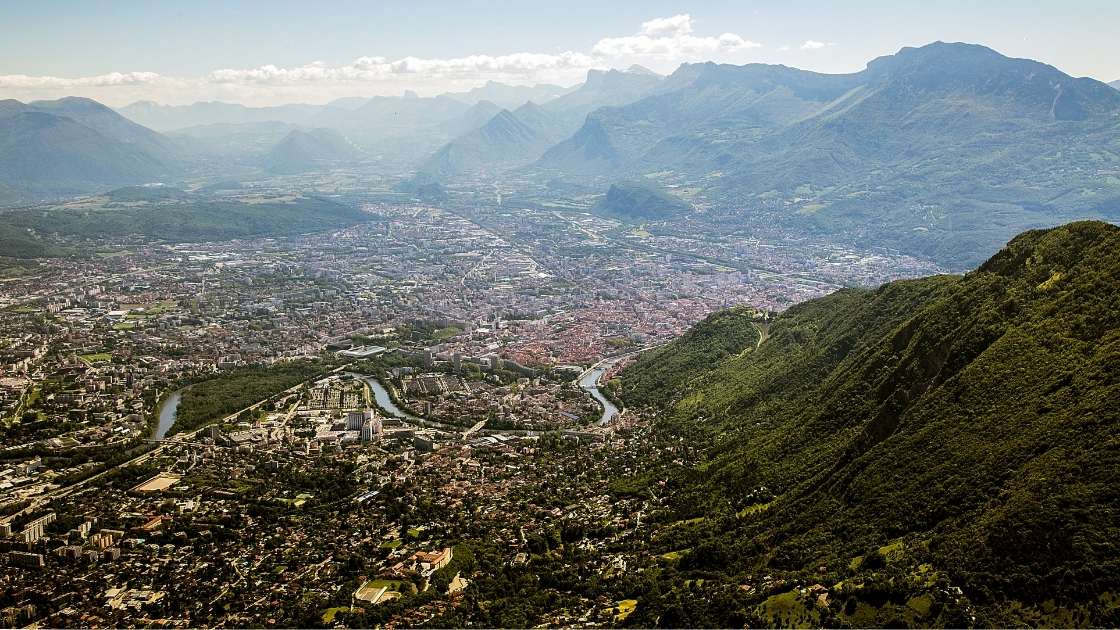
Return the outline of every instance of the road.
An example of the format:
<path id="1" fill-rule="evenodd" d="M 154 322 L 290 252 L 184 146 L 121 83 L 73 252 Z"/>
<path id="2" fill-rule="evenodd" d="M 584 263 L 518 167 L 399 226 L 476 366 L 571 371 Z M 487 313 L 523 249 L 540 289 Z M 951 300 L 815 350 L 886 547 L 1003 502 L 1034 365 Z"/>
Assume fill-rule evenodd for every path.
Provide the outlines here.
<path id="1" fill-rule="evenodd" d="M 769 324 L 754 322 L 752 324 L 760 334 L 756 344 L 756 351 L 769 337 Z"/>

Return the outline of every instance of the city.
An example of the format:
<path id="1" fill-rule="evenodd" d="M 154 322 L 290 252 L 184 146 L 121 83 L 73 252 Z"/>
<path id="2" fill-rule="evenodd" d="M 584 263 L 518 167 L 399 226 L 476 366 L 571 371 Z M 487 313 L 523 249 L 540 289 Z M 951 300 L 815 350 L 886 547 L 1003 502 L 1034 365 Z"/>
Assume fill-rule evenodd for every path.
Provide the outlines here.
<path id="1" fill-rule="evenodd" d="M 440 598 L 402 598 L 385 622 L 417 625 L 451 613 L 455 594 L 469 589 L 478 569 L 414 568 L 414 558 L 482 538 L 509 541 L 493 551 L 509 566 L 523 566 L 550 531 L 578 526 L 611 529 L 596 545 L 621 551 L 632 536 L 649 536 L 639 521 L 646 499 L 616 500 L 604 489 L 620 461 L 648 458 L 648 420 L 629 410 L 611 416 L 578 380 L 603 358 L 626 358 L 671 339 L 716 309 L 750 303 L 761 317 L 845 284 L 875 283 L 936 270 L 926 262 L 814 243 L 794 244 L 637 235 L 622 223 L 585 214 L 498 207 L 454 208 L 379 203 L 366 206 L 370 221 L 332 233 L 231 243 L 100 243 L 94 261 L 51 260 L 6 284 L 3 360 L 5 539 L 12 566 L 51 574 L 61 582 L 29 584 L 10 573 L 9 601 L 30 602 L 12 620 L 47 617 L 59 625 L 117 625 L 137 618 L 160 624 L 307 624 L 309 617 L 275 618 L 277 598 L 306 598 L 300 616 L 373 609 L 409 593 L 438 593 Z M 226 409 L 197 426 L 175 426 L 175 407 L 191 402 L 191 384 L 286 365 L 300 366 L 240 409 Z M 549 621 L 556 624 L 612 620 L 619 602 L 579 596 Z M 614 552 L 586 570 L 609 576 L 652 559 Z M 107 585 L 97 594 L 83 587 L 74 599 L 47 596 L 74 581 Z M 271 586 L 246 601 L 242 587 L 267 575 Z M 307 535 L 333 539 L 327 547 L 303 545 Z M 582 472 L 559 489 L 557 482 L 568 468 Z M 715 263 L 721 256 L 768 270 Z"/>

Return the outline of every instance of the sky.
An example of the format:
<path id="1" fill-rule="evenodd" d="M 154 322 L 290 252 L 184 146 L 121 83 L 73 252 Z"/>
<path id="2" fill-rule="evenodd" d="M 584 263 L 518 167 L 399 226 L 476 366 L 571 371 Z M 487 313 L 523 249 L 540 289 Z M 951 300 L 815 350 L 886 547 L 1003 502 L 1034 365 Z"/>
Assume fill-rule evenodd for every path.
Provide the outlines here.
<path id="1" fill-rule="evenodd" d="M 568 86 L 582 81 L 589 69 L 624 68 L 636 63 L 666 74 L 684 62 L 776 63 L 828 73 L 857 72 L 872 58 L 935 41 L 962 41 L 987 45 L 1009 56 L 1035 58 L 1071 74 L 1109 81 L 1120 79 L 1120 1 L 886 0 L 672 2 L 660 0 L 567 0 L 548 4 L 529 0 L 287 1 L 106 1 L 3 0 L 0 34 L 0 97 L 33 100 L 78 94 L 118 107 L 141 99 L 171 104 L 219 100 L 257 106 L 299 102 L 322 103 L 344 96 L 398 95 L 409 89 L 423 95 L 466 90 L 492 80 L 513 84 L 553 83 Z"/>

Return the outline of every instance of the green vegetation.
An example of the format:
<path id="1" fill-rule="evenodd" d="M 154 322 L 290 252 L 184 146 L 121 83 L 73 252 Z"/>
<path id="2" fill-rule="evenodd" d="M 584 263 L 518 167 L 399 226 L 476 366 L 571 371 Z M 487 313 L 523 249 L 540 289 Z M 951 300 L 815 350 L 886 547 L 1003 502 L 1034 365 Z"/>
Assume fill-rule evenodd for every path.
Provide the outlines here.
<path id="1" fill-rule="evenodd" d="M 662 220 L 686 213 L 690 210 L 690 206 L 685 202 L 645 182 L 620 182 L 612 185 L 602 199 L 592 208 L 595 213 L 630 222 L 643 223 L 649 220 Z"/>
<path id="2" fill-rule="evenodd" d="M 174 242 L 187 242 L 290 235 L 342 228 L 367 220 L 368 216 L 359 210 L 328 199 L 312 197 L 298 197 L 241 201 L 201 196 L 191 196 L 185 199 L 169 199 L 162 197 L 144 202 L 117 202 L 109 198 L 96 206 L 82 205 L 62 206 L 16 211 L 0 217 L 0 239 L 6 231 L 33 229 L 36 233 L 93 239 L 110 239 L 132 236 Z"/>
<path id="3" fill-rule="evenodd" d="M 333 624 L 337 614 L 341 613 L 345 614 L 350 610 L 350 606 L 343 606 L 341 607 L 331 607 L 324 611 L 321 618 L 324 624 Z"/>
<path id="4" fill-rule="evenodd" d="M 18 259 L 53 257 L 63 255 L 67 253 L 64 249 L 48 243 L 32 233 L 29 229 L 8 224 L 0 223 L 0 256 Z"/>
<path id="5" fill-rule="evenodd" d="M 181 402 L 177 410 L 175 422 L 168 435 L 199 428 L 324 373 L 330 366 L 319 361 L 298 361 L 264 366 L 254 366 L 238 368 L 212 379 L 194 384 L 183 393 Z"/>
<path id="6" fill-rule="evenodd" d="M 740 307 L 716 313 L 699 323 L 679 338 L 661 347 L 642 354 L 636 363 L 626 374 L 623 389 L 626 402 L 637 401 L 645 405 L 663 405 L 674 399 L 680 391 L 694 389 L 690 384 L 692 375 L 697 375 L 729 357 L 754 348 L 758 340 L 758 330 L 751 324 L 755 319 L 754 310 Z"/>
<path id="7" fill-rule="evenodd" d="M 638 604 L 638 601 L 634 599 L 626 599 L 618 602 L 615 609 L 616 611 L 614 621 L 619 622 L 625 621 L 628 616 L 633 613 Z"/>
<path id="8" fill-rule="evenodd" d="M 698 469 L 685 469 L 670 481 L 671 507 L 659 518 L 669 523 L 704 515 L 708 527 L 677 528 L 654 544 L 656 554 L 692 548 L 679 562 L 680 570 L 735 583 L 752 583 L 765 573 L 833 586 L 832 598 L 823 606 L 793 593 L 791 585 L 743 599 L 757 607 L 745 617 L 716 616 L 695 598 L 683 599 L 673 619 L 685 625 L 733 625 L 757 615 L 763 625 L 1116 625 L 1118 608 L 1110 603 L 1120 581 L 1120 459 L 1116 447 L 1120 393 L 1120 227 L 1083 221 L 1050 230 L 1024 233 L 973 273 L 891 283 L 876 290 L 847 290 L 791 308 L 771 322 L 768 339 L 756 350 L 736 355 L 734 348 L 747 346 L 752 323 L 725 313 L 713 316 L 693 332 L 724 327 L 722 345 L 707 335 L 691 334 L 623 372 L 623 395 L 628 405 L 666 405 L 669 416 L 662 428 L 705 448 L 707 458 Z M 667 398 L 650 383 L 688 383 L 686 395 Z M 628 622 L 653 624 L 645 600 Z M 672 361 L 691 354 L 713 360 Z"/>
<path id="9" fill-rule="evenodd" d="M 88 364 L 99 362 L 107 362 L 112 360 L 112 356 L 110 353 L 102 352 L 100 353 L 93 353 L 81 355 L 79 357 L 80 359 Z"/>
<path id="10" fill-rule="evenodd" d="M 461 328 L 454 326 L 447 326 L 437 330 L 433 333 L 433 337 L 437 340 L 445 340 L 460 334 L 463 332 Z"/>

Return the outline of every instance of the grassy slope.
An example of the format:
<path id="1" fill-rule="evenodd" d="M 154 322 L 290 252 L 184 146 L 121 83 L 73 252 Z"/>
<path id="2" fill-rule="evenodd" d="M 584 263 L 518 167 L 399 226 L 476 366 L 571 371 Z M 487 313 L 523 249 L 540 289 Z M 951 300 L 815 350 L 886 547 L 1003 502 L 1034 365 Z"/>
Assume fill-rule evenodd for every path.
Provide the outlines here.
<path id="1" fill-rule="evenodd" d="M 1120 590 L 1120 491 L 1120 389 L 1116 369 L 1120 358 L 1120 229 L 1100 223 L 1077 223 L 1050 231 L 1025 233 L 978 270 L 963 277 L 940 277 L 889 284 L 876 291 L 845 291 L 793 308 L 772 323 L 770 339 L 756 352 L 729 358 L 713 367 L 693 366 L 678 377 L 690 383 L 688 395 L 672 405 L 671 419 L 684 430 L 706 427 L 716 444 L 702 471 L 678 480 L 676 518 L 703 515 L 720 523 L 673 544 L 696 549 L 681 561 L 686 568 L 733 575 L 757 571 L 800 571 L 826 566 L 829 579 L 874 579 L 884 571 L 902 572 L 890 588 L 914 589 L 919 564 L 963 588 L 984 621 L 998 625 L 1017 622 L 1106 623 L 1118 613 L 1097 598 Z M 624 375 L 624 383 L 671 379 L 673 366 L 644 363 Z M 892 564 L 852 562 L 894 543 Z M 1039 616 L 1045 602 L 1052 598 L 1069 618 Z M 940 603 L 923 623 L 951 623 Z M 623 385 L 628 404 L 641 404 L 634 389 Z M 776 499 L 765 509 L 746 509 Z"/>

